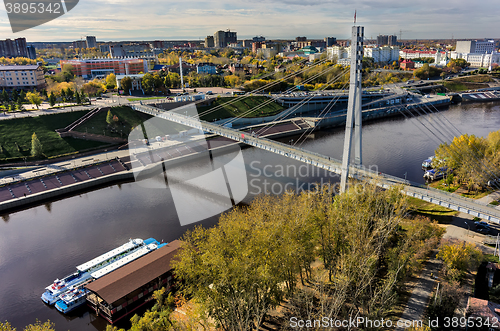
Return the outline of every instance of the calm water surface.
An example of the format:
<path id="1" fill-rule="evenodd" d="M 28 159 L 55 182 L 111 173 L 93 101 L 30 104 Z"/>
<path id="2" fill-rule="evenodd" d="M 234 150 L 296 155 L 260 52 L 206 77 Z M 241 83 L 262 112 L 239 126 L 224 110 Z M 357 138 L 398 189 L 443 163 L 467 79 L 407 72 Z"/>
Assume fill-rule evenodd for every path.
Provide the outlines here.
<path id="1" fill-rule="evenodd" d="M 102 330 L 107 325 L 104 321 L 84 309 L 76 314 L 68 317 L 45 305 L 40 298 L 45 286 L 49 285 L 55 278 L 60 278 L 74 271 L 76 266 L 124 243 L 130 238 L 146 238 L 153 237 L 159 240 L 172 241 L 194 226 L 180 226 L 170 192 L 161 178 L 150 178 L 146 184 L 128 183 L 108 187 L 3 216 L 0 222 L 0 321 L 6 320 L 19 329 L 37 319 L 44 321 L 48 319 L 56 323 L 56 330 Z M 363 124 L 363 164 L 376 166 L 382 172 L 415 181 L 422 182 L 421 161 L 431 155 L 438 145 L 437 138 L 428 132 L 420 123 L 440 129 L 442 123 L 438 116 L 432 115 L 412 119 L 396 118 Z M 306 189 L 310 183 L 325 181 L 338 181 L 336 177 L 262 150 L 248 148 L 243 150 L 250 186 L 245 202 L 250 202 L 255 195 L 264 192 L 280 194 L 287 183 L 286 188 Z M 440 113 L 463 133 L 485 136 L 490 132 L 500 129 L 500 103 L 455 105 Z M 303 148 L 336 158 L 341 158 L 344 138 L 342 129 L 336 128 L 315 133 L 302 144 Z M 217 216 L 198 223 L 210 227 L 217 222 Z M 291 137 L 281 140 L 286 142 L 299 137 Z"/>

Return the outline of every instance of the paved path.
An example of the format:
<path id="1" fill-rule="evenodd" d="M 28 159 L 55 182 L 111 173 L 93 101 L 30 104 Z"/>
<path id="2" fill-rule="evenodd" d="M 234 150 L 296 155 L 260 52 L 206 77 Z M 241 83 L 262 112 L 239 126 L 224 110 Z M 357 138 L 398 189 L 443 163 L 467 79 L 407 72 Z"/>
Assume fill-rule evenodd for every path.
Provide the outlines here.
<path id="1" fill-rule="evenodd" d="M 413 322 L 411 321 L 423 320 L 425 310 L 431 298 L 432 293 L 438 281 L 429 275 L 437 275 L 442 266 L 442 261 L 436 259 L 437 249 L 435 249 L 418 278 L 418 282 L 414 289 L 400 320 Z M 493 254 L 494 248 L 481 244 L 485 238 L 484 235 L 474 232 L 475 227 L 470 214 L 459 213 L 453 217 L 452 223 L 446 226 L 446 232 L 442 239 L 457 239 L 476 244 L 484 253 Z M 464 312 L 469 293 L 465 293 L 464 297 L 458 308 L 459 312 Z M 401 327 L 395 330 L 405 330 L 405 328 Z M 492 227 L 496 227 L 494 224 Z"/>
<path id="2" fill-rule="evenodd" d="M 418 282 L 413 289 L 412 294 L 400 319 L 403 322 L 408 321 L 409 325 L 411 325 L 417 321 L 423 321 L 423 316 L 430 299 L 432 293 L 437 282 L 435 278 L 431 277 L 431 273 L 435 276 L 441 268 L 443 262 L 435 258 L 438 250 L 434 249 L 429 260 L 425 265 L 419 277 Z M 396 330 L 405 330 L 405 327 L 397 327 Z"/>

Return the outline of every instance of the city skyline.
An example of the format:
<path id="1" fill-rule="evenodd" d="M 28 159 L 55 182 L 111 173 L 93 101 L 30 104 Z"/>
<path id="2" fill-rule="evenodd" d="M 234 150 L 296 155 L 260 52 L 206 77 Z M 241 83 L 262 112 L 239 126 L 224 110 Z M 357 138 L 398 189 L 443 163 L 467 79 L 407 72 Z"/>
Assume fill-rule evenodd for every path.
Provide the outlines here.
<path id="1" fill-rule="evenodd" d="M 262 35 L 269 39 L 292 39 L 298 36 L 306 36 L 311 39 L 331 36 L 341 39 L 349 38 L 355 10 L 357 11 L 357 25 L 365 26 L 365 36 L 371 40 L 380 34 L 397 35 L 399 40 L 402 29 L 402 39 L 453 39 L 500 38 L 496 24 L 499 10 L 484 11 L 484 8 L 496 8 L 496 3 L 492 0 L 485 0 L 482 5 L 469 7 L 464 0 L 454 0 L 438 3 L 427 0 L 414 1 L 410 6 L 393 0 L 384 0 L 374 3 L 363 0 L 357 0 L 347 5 L 336 0 L 279 0 L 270 4 L 259 0 L 254 0 L 246 3 L 223 0 L 208 3 L 196 1 L 174 1 L 166 4 L 155 0 L 144 6 L 144 2 L 134 2 L 127 0 L 112 0 L 105 3 L 90 0 L 80 2 L 75 8 L 63 16 L 40 26 L 14 34 L 9 25 L 6 11 L 2 9 L 0 23 L 0 35 L 4 38 L 26 37 L 29 42 L 54 41 L 73 41 L 89 35 L 95 35 L 99 41 L 137 40 L 186 40 L 202 40 L 216 31 L 229 29 L 238 33 L 238 39 L 247 39 L 257 35 Z M 331 6 L 331 10 L 324 9 Z"/>

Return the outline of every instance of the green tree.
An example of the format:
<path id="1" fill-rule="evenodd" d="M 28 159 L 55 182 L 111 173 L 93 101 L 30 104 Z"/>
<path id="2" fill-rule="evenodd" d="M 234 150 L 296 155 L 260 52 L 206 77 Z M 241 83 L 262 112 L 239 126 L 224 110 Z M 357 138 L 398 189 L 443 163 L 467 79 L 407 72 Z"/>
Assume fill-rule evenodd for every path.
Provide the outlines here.
<path id="1" fill-rule="evenodd" d="M 9 100 L 9 96 L 5 89 L 4 88 L 1 94 L 1 99 L 3 103 L 8 103 L 10 99 Z"/>
<path id="2" fill-rule="evenodd" d="M 66 94 L 68 101 L 72 101 L 74 97 L 74 91 L 72 89 L 68 88 L 66 90 Z"/>
<path id="3" fill-rule="evenodd" d="M 31 151 L 31 155 L 35 157 L 39 157 L 42 156 L 43 152 L 43 148 L 42 145 L 37 136 L 36 133 L 33 133 L 32 137 L 32 141 L 31 146 L 32 144 Z"/>
<path id="4" fill-rule="evenodd" d="M 26 92 L 23 90 L 22 89 L 19 95 L 20 100 L 21 98 L 21 102 L 25 102 L 26 100 Z"/>
<path id="5" fill-rule="evenodd" d="M 40 94 L 38 92 L 32 93 L 34 92 L 28 92 L 26 95 L 28 102 L 34 105 L 39 109 L 39 105 L 43 102 L 42 101 Z"/>
<path id="6" fill-rule="evenodd" d="M 19 95 L 19 93 L 15 88 L 12 92 L 11 96 L 11 100 L 15 102 L 17 102 Z"/>
<path id="7" fill-rule="evenodd" d="M 112 125 L 114 124 L 113 119 L 113 113 L 112 115 L 111 110 L 108 110 L 106 118 L 106 122 L 108 125 Z"/>
<path id="8" fill-rule="evenodd" d="M 129 76 L 122 78 L 120 82 L 121 87 L 124 91 L 124 94 L 130 94 L 130 90 L 132 89 L 132 80 Z"/>
<path id="9" fill-rule="evenodd" d="M 82 102 L 80 94 L 78 91 L 75 91 L 75 100 L 76 104 L 81 104 Z"/>
<path id="10" fill-rule="evenodd" d="M 53 92 L 51 92 L 48 99 L 49 103 L 50 106 L 53 107 L 54 107 L 54 106 L 56 102 L 56 97 Z"/>

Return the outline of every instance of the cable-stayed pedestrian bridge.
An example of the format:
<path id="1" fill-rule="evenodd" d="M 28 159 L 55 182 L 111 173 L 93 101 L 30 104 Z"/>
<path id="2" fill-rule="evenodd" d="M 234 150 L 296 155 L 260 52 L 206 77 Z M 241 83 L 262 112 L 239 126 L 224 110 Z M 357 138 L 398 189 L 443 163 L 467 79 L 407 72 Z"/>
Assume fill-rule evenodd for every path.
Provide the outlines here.
<path id="1" fill-rule="evenodd" d="M 341 175 L 342 171 L 342 161 L 297 147 L 289 145 L 227 127 L 216 125 L 182 113 L 182 111 L 167 111 L 151 106 L 133 104 L 132 109 L 160 118 L 217 135 L 289 158 Z M 436 204 L 444 207 L 462 212 L 493 222 L 500 224 L 500 211 L 489 205 L 470 199 L 415 183 L 393 176 L 374 171 L 363 166 L 350 164 L 349 169 L 349 177 L 356 180 L 365 181 L 386 188 L 398 185 L 402 185 L 402 190 L 406 195 Z"/>

